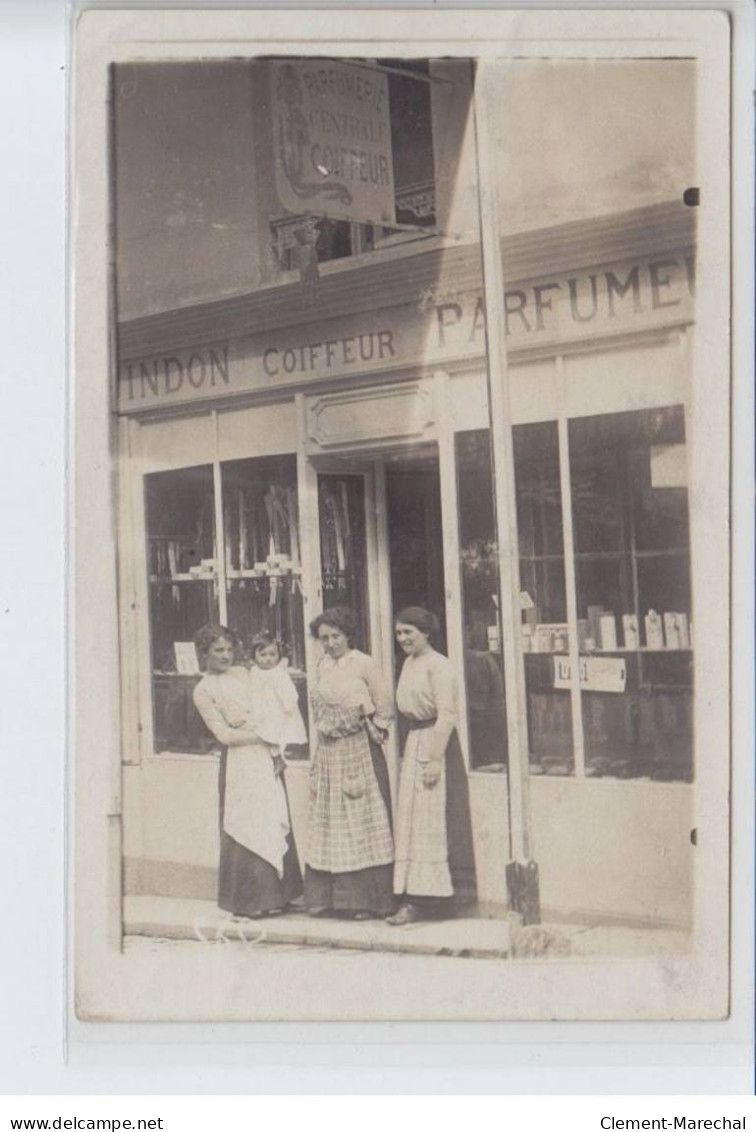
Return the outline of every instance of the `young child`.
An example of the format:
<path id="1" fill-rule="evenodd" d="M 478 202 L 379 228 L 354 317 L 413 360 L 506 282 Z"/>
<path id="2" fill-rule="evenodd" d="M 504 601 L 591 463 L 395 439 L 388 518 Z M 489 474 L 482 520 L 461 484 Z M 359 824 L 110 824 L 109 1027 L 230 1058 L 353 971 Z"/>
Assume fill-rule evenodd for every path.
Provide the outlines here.
<path id="1" fill-rule="evenodd" d="M 251 653 L 253 665 L 249 672 L 255 703 L 255 724 L 261 738 L 274 749 L 273 759 L 276 775 L 282 774 L 285 767 L 283 756 L 287 745 L 307 743 L 307 733 L 299 708 L 298 693 L 283 661 L 281 644 L 268 630 L 256 633 L 251 642 Z"/>

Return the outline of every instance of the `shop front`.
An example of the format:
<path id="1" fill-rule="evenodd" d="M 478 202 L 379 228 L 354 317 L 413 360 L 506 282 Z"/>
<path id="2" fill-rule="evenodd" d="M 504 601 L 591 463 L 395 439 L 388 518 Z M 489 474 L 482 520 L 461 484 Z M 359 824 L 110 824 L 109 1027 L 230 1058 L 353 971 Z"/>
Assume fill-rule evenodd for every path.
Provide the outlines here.
<path id="1" fill-rule="evenodd" d="M 544 913 L 689 925 L 692 912 L 692 651 L 694 642 L 687 487 L 686 416 L 690 386 L 695 244 L 691 211 L 672 203 L 521 235 L 505 240 L 507 374 L 488 374 L 479 248 L 473 244 L 336 267 L 321 278 L 317 296 L 305 295 L 296 278 L 249 295 L 130 321 L 119 326 L 118 390 L 125 875 L 127 892 L 214 898 L 217 851 L 217 755 L 191 700 L 198 673 L 192 637 L 208 621 L 227 623 L 246 641 L 257 628 L 272 628 L 286 643 L 304 718 L 308 719 L 308 678 L 318 658 L 307 624 L 323 607 L 347 603 L 357 614 L 359 641 L 396 683 L 400 662 L 393 640 L 392 614 L 408 603 L 431 608 L 442 624 L 438 646 L 457 667 L 461 742 L 468 770 L 481 912 L 506 909 L 509 845 L 506 679 L 501 636 L 496 464 L 491 448 L 489 381 L 507 383 L 513 428 L 521 641 L 526 684 L 532 834 Z M 288 783 L 298 844 L 305 844 L 310 748 L 304 745 L 289 750 Z M 393 789 L 396 785 L 400 736 L 392 734 L 387 752 Z"/>

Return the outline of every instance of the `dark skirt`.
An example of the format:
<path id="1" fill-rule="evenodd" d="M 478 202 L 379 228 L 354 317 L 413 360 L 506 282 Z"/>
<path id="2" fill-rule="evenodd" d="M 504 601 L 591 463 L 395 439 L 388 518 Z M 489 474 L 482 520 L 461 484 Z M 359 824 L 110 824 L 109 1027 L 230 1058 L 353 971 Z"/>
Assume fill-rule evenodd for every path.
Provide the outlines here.
<path id="1" fill-rule="evenodd" d="M 445 754 L 446 784 L 446 815 L 448 859 L 454 893 L 453 902 L 464 905 L 476 902 L 477 890 L 468 779 L 458 736 L 456 730 L 451 735 Z"/>
<path id="2" fill-rule="evenodd" d="M 284 858 L 283 878 L 279 878 L 277 871 L 271 864 L 230 837 L 223 829 L 226 771 L 226 750 L 221 755 L 219 779 L 220 823 L 220 855 L 218 881 L 218 904 L 221 909 L 240 916 L 256 916 L 268 911 L 281 908 L 302 894 L 302 878 L 292 837 L 289 833 L 287 851 Z"/>
<path id="3" fill-rule="evenodd" d="M 314 869 L 306 864 L 304 879 L 304 899 L 308 909 L 324 909 L 346 913 L 369 912 L 379 915 L 389 915 L 395 908 L 395 899 L 393 893 L 393 864 L 386 864 L 343 873 L 332 873 Z M 374 774 L 391 824 L 391 805 L 389 777 L 385 759 L 382 749 L 370 739 L 370 751 Z"/>

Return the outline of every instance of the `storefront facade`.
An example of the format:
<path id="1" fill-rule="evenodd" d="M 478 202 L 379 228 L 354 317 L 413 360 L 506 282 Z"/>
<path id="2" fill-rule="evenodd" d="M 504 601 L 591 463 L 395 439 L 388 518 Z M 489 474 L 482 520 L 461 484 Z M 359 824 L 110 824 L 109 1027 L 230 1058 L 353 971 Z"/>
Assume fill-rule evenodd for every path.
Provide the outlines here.
<path id="1" fill-rule="evenodd" d="M 118 342 L 119 569 L 126 892 L 214 898 L 217 851 L 217 758 L 190 699 L 195 680 L 190 643 L 202 623 L 219 620 L 246 636 L 263 625 L 281 633 L 291 648 L 290 667 L 307 714 L 307 680 L 318 658 L 306 625 L 324 606 L 346 602 L 357 611 L 362 646 L 397 680 L 391 616 L 404 604 L 424 604 L 440 617 L 444 650 L 456 666 L 460 692 L 460 731 L 469 777 L 481 910 L 505 909 L 509 860 L 506 674 L 502 660 L 494 472 L 490 441 L 489 380 L 506 381 L 512 414 L 533 844 L 545 914 L 689 925 L 692 913 L 693 644 L 686 450 L 695 284 L 694 213 L 672 202 L 524 233 L 503 241 L 507 374 L 488 374 L 480 248 L 470 241 L 445 249 L 398 245 L 395 256 L 346 260 L 309 289 L 295 277 L 250 293 L 121 322 Z M 292 750 L 288 780 L 296 835 L 304 845 L 310 749 Z M 399 740 L 393 734 L 388 755 L 395 788 Z"/>

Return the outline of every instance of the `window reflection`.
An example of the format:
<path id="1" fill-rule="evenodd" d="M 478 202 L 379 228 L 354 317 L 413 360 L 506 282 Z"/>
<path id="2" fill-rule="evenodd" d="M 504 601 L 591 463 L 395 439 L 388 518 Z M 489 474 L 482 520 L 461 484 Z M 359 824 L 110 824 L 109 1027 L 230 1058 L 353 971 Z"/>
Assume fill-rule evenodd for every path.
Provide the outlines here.
<path id="1" fill-rule="evenodd" d="M 692 775 L 692 636 L 688 506 L 683 408 L 677 407 L 583 418 L 569 423 L 570 462 L 575 543 L 578 624 L 581 652 L 596 674 L 601 664 L 605 688 L 589 687 L 598 677 L 583 679 L 582 704 L 587 774 L 689 780 Z"/>
<path id="2" fill-rule="evenodd" d="M 456 434 L 457 478 L 464 642 L 465 646 L 464 659 L 470 764 L 475 769 L 501 769 L 506 764 L 507 752 L 506 719 L 498 606 L 499 582 L 489 430 L 473 430 Z"/>
<path id="3" fill-rule="evenodd" d="M 148 565 L 154 738 L 155 749 L 201 752 L 215 745 L 193 705 L 192 692 L 199 677 L 193 643 L 194 635 L 203 624 L 218 620 L 218 585 L 212 467 L 203 466 L 150 474 L 145 479 L 145 503 L 147 523 L 147 561 Z"/>
<path id="4" fill-rule="evenodd" d="M 555 657 L 568 653 L 568 636 L 563 529 L 557 424 L 551 421 L 517 426 L 513 430 L 522 612 L 521 639 L 524 656 L 531 772 L 568 776 L 574 769 L 571 708 L 569 688 L 555 686 Z"/>

